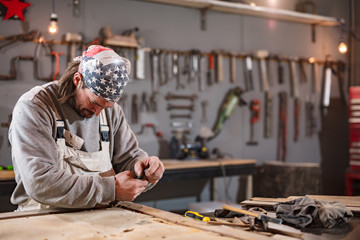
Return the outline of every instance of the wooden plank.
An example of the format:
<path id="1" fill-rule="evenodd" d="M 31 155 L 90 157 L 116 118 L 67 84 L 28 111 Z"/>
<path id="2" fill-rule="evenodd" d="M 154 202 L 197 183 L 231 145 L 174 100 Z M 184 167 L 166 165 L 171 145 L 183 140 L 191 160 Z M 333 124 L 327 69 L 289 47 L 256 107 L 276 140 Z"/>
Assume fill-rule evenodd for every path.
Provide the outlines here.
<path id="1" fill-rule="evenodd" d="M 342 204 L 347 207 L 360 207 L 360 196 L 340 196 L 320 195 L 307 195 L 311 198 L 316 200 L 335 201 L 336 201 Z M 276 203 L 290 201 L 301 197 L 303 196 L 291 196 L 287 198 L 271 198 L 255 197 L 250 199 L 251 201 L 264 202 L 269 202 Z"/>
<path id="2" fill-rule="evenodd" d="M 158 218 L 120 208 L 109 208 L 107 209 L 102 209 L 67 213 L 28 217 L 0 220 L 0 238 L 3 240 L 14 240 L 23 239 L 30 240 L 49 239 L 53 240 L 72 239 L 130 239 L 134 240 L 153 239 L 169 239 L 173 240 L 178 239 L 215 240 L 228 240 L 241 239 L 221 236 L 217 233 L 200 230 L 196 228 L 175 224 Z"/>
<path id="3" fill-rule="evenodd" d="M 14 171 L 10 170 L 0 170 L 0 181 L 13 180 L 15 179 L 15 175 Z"/>
<path id="4" fill-rule="evenodd" d="M 192 168 L 213 167 L 219 167 L 222 165 L 226 166 L 231 165 L 241 165 L 252 164 L 256 164 L 256 160 L 248 159 L 232 159 L 210 160 L 182 160 L 166 159 L 161 161 L 165 164 L 164 165 L 166 170 L 183 169 Z"/>
<path id="5" fill-rule="evenodd" d="M 307 195 L 310 197 L 317 200 L 336 201 L 342 204 L 350 210 L 353 214 L 357 216 L 360 215 L 360 197 L 358 196 L 340 196 L 320 195 Z M 274 208 L 275 204 L 279 203 L 293 200 L 298 198 L 301 196 L 291 196 L 287 198 L 270 198 L 256 197 L 252 198 L 249 200 L 242 201 L 241 204 L 242 206 L 247 208 L 254 207 L 261 207 L 266 209 L 269 210 L 269 209 L 274 210 Z"/>
<path id="6" fill-rule="evenodd" d="M 204 222 L 198 221 L 191 218 L 184 217 L 180 215 L 169 212 L 164 211 L 146 206 L 130 202 L 118 202 L 117 206 L 139 212 L 158 218 L 163 219 L 167 221 L 172 223 L 199 229 L 206 231 L 217 233 L 223 236 L 230 237 L 235 239 L 250 240 L 261 240 L 272 239 L 272 238 L 261 235 L 255 233 L 249 232 L 236 228 L 228 228 L 224 226 L 212 226 L 208 225 Z"/>

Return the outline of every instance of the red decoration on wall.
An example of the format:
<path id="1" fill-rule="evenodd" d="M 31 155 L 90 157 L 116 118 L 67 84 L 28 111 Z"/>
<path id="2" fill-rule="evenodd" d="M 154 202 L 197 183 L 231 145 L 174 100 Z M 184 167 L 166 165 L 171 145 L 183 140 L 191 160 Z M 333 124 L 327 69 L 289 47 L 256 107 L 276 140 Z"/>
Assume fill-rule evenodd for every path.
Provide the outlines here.
<path id="1" fill-rule="evenodd" d="M 31 5 L 30 3 L 22 2 L 21 2 L 18 0 L 0 0 L 0 3 L 4 5 L 7 9 L 6 16 L 5 14 L 4 20 L 6 20 L 16 15 L 16 16 L 24 22 L 24 16 L 22 11 L 26 8 Z"/>

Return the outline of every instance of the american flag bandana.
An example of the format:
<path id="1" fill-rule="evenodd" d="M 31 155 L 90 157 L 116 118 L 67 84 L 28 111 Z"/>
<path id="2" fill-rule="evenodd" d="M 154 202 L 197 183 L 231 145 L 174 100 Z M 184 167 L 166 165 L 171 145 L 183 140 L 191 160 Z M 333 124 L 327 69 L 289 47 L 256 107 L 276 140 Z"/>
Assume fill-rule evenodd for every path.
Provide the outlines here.
<path id="1" fill-rule="evenodd" d="M 123 91 L 129 80 L 129 76 L 131 67 L 130 61 L 127 59 L 119 56 L 114 50 L 98 45 L 92 45 L 81 55 L 79 70 L 87 87 L 97 96 L 111 102 L 117 102 L 120 98 Z"/>

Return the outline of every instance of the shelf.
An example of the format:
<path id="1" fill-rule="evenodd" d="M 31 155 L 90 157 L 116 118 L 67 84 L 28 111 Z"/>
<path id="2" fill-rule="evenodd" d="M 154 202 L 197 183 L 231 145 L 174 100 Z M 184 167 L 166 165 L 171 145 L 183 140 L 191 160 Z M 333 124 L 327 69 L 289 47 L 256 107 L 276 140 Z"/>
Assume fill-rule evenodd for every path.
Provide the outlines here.
<path id="1" fill-rule="evenodd" d="M 279 9 L 256 6 L 251 6 L 246 4 L 238 3 L 226 2 L 215 0 L 142 0 L 140 1 L 160 3 L 172 5 L 202 9 L 237 14 L 252 16 L 264 18 L 280 20 L 300 23 L 309 24 L 313 24 L 323 26 L 339 26 L 339 20 L 333 17 L 322 16 L 311 14 Z"/>

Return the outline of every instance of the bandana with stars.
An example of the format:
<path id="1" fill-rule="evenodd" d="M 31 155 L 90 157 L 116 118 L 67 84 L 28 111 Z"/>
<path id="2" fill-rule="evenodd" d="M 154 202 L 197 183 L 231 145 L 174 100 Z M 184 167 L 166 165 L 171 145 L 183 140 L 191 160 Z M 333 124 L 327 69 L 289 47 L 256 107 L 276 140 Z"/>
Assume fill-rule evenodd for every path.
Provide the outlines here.
<path id="1" fill-rule="evenodd" d="M 97 96 L 111 102 L 116 102 L 119 100 L 124 88 L 129 80 L 130 66 L 130 62 L 128 59 L 121 57 L 111 49 L 98 45 L 92 45 L 82 55 L 80 59 L 81 63 L 80 64 L 79 71 L 82 75 L 84 81 L 88 88 Z"/>

